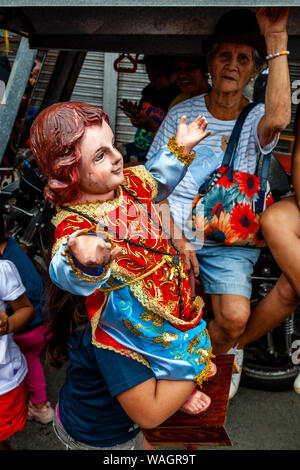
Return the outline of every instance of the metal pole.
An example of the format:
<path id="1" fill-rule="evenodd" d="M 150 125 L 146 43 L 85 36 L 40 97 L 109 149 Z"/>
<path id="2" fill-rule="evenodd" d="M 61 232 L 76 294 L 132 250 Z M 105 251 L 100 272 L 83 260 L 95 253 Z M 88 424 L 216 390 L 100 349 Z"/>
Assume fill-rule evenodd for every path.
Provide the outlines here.
<path id="1" fill-rule="evenodd" d="M 116 119 L 117 105 L 117 93 L 118 77 L 118 73 L 114 69 L 113 65 L 115 60 L 119 54 L 115 53 L 105 53 L 104 68 L 104 79 L 103 102 L 103 111 L 108 114 L 111 128 L 115 132 Z"/>
<path id="2" fill-rule="evenodd" d="M 0 109 L 0 165 L 7 146 L 19 108 L 31 71 L 37 51 L 29 48 L 28 38 L 22 38 L 19 45 L 17 53 L 9 78 Z"/>

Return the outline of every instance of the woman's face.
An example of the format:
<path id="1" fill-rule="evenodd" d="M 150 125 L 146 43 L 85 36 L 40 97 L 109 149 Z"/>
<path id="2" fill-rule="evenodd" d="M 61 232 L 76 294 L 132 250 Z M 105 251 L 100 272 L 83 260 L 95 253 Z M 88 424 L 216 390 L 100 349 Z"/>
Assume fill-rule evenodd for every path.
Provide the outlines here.
<path id="1" fill-rule="evenodd" d="M 187 58 L 177 58 L 174 63 L 174 78 L 177 84 L 183 93 L 187 93 L 191 95 L 191 96 L 195 96 L 207 91 L 208 87 L 206 79 L 203 75 L 202 71 L 199 65 L 192 61 Z"/>
<path id="2" fill-rule="evenodd" d="M 253 55 L 254 49 L 246 44 L 228 43 L 225 42 L 220 44 L 209 63 L 208 67 L 212 80 L 212 87 L 219 92 L 225 92 L 223 93 L 242 91 L 249 81 L 256 73 Z"/>

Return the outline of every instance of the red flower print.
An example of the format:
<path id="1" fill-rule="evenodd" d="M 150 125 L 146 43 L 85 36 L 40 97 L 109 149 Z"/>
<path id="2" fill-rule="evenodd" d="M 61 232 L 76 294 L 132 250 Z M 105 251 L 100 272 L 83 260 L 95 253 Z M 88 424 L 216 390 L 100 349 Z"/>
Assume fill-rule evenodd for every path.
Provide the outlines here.
<path id="1" fill-rule="evenodd" d="M 260 178 L 255 175 L 248 174 L 243 172 L 236 172 L 236 180 L 239 186 L 239 189 L 241 193 L 246 195 L 249 199 L 253 199 L 254 195 L 257 194 L 260 188 Z"/>
<path id="2" fill-rule="evenodd" d="M 241 204 L 237 204 L 232 208 L 231 215 L 230 223 L 233 230 L 241 239 L 245 239 L 249 237 L 249 235 L 253 234 L 257 232 L 259 226 L 256 220 L 255 221 L 256 217 L 249 203 L 244 202 Z"/>
<path id="3" fill-rule="evenodd" d="M 220 166 L 219 171 L 222 175 L 222 176 L 218 182 L 218 186 L 222 186 L 227 189 L 232 187 L 235 183 L 234 180 L 232 181 L 229 180 L 229 168 L 227 167 L 221 167 Z"/>

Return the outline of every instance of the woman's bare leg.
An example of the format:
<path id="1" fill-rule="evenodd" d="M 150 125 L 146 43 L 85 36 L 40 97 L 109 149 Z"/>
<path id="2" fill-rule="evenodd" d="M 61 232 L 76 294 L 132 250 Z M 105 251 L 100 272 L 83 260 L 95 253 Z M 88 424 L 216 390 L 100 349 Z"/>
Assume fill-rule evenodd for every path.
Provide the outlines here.
<path id="1" fill-rule="evenodd" d="M 214 294 L 211 296 L 214 318 L 208 324 L 208 329 L 212 344 L 212 350 L 215 355 L 224 354 L 231 348 L 236 345 L 239 338 L 244 332 L 250 315 L 250 303 L 248 298 L 242 296 L 227 294 Z"/>
<path id="2" fill-rule="evenodd" d="M 287 280 L 283 274 L 274 287 L 257 305 L 252 312 L 244 334 L 239 339 L 238 344 L 238 348 L 242 349 L 248 344 L 265 335 L 269 331 L 276 327 L 286 319 L 296 308 L 299 304 L 299 299 L 295 291 Z"/>
<path id="3" fill-rule="evenodd" d="M 261 219 L 262 232 L 275 260 L 287 279 L 300 297 L 300 213 L 295 198 L 290 197 L 282 200 L 266 210 Z"/>
<path id="4" fill-rule="evenodd" d="M 286 198 L 275 204 L 265 211 L 261 219 L 261 225 L 264 236 L 275 260 L 281 269 L 283 273 L 274 287 L 259 303 L 254 309 L 252 313 L 245 332 L 239 340 L 239 347 L 243 347 L 247 344 L 259 338 L 284 321 L 296 308 L 299 304 L 300 292 L 300 227 L 299 210 L 297 206 L 295 198 Z"/>

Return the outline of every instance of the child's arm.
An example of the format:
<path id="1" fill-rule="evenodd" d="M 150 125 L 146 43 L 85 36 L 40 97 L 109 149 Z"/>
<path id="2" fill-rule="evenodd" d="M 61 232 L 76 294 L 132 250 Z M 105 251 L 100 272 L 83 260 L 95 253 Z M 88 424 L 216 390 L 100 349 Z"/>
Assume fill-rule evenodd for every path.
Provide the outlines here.
<path id="1" fill-rule="evenodd" d="M 9 318 L 4 310 L 0 310 L 0 335 L 4 335 L 10 333 L 14 333 L 24 327 L 35 315 L 34 309 L 31 303 L 25 293 L 25 289 L 16 266 L 10 260 L 1 260 L 0 270 L 1 282 L 0 297 L 5 303 L 9 303 L 14 311 L 14 312 Z"/>
<path id="2" fill-rule="evenodd" d="M 118 395 L 117 398 L 124 410 L 132 420 L 142 428 L 148 429 L 156 427 L 172 415 L 184 404 L 191 394 L 195 387 L 195 382 L 189 381 L 179 381 L 161 380 L 157 381 L 154 377 Z"/>
<path id="3" fill-rule="evenodd" d="M 31 303 L 25 294 L 23 294 L 15 300 L 7 302 L 10 304 L 14 311 L 14 313 L 9 318 L 4 310 L 0 310 L 0 336 L 5 334 L 14 333 L 20 330 L 28 323 L 33 319 L 35 314 L 34 309 Z"/>

